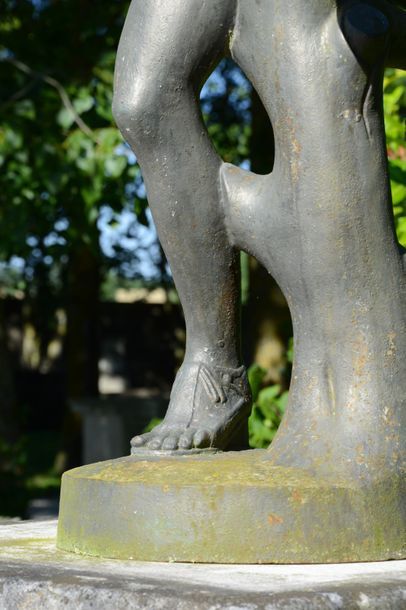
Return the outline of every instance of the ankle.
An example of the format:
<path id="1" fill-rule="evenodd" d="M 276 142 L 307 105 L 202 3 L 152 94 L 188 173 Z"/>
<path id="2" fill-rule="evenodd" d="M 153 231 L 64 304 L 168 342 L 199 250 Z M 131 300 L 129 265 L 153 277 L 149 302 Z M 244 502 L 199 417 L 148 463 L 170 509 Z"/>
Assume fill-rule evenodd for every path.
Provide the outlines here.
<path id="1" fill-rule="evenodd" d="M 185 362 L 192 362 L 201 363 L 211 367 L 221 367 L 233 369 L 239 368 L 241 365 L 241 358 L 239 354 L 236 354 L 235 350 L 231 350 L 221 346 L 211 347 L 204 346 L 199 348 L 186 348 L 185 359 L 184 357 Z"/>

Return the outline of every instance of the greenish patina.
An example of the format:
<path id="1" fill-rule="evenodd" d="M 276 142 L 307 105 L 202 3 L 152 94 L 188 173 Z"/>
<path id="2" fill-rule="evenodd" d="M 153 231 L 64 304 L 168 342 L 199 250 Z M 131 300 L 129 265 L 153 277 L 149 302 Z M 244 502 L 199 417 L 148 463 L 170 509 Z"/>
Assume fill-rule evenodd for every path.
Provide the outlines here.
<path id="1" fill-rule="evenodd" d="M 64 474 L 63 499 L 58 529 L 58 546 L 62 549 L 84 554 L 115 558 L 160 561 L 238 563 L 325 563 L 351 561 L 369 561 L 400 558 L 404 555 L 406 536 L 400 510 L 402 494 L 401 479 L 383 479 L 361 485 L 351 479 L 319 476 L 300 469 L 277 466 L 270 461 L 268 451 L 227 453 L 204 457 L 176 457 L 141 460 L 133 456 L 77 469 Z"/>

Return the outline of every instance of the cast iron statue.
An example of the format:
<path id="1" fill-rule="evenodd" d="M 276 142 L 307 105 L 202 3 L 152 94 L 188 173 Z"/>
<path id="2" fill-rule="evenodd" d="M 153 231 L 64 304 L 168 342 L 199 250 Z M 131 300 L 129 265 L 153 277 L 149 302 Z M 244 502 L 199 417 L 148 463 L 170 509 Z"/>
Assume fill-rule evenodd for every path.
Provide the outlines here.
<path id="1" fill-rule="evenodd" d="M 277 280 L 290 304 L 294 325 L 296 354 L 288 413 L 272 450 L 288 462 L 312 461 L 327 450 L 333 459 L 355 459 L 362 445 L 378 459 L 393 460 L 394 440 L 388 440 L 388 420 L 397 428 L 406 401 L 406 361 L 405 274 L 391 216 L 382 109 L 382 79 L 384 66 L 405 66 L 405 15 L 385 1 L 283 0 L 207 0 L 133 1 L 129 12 L 117 55 L 114 112 L 120 129 L 139 159 L 159 236 L 171 266 L 185 314 L 187 330 L 186 356 L 174 385 L 167 416 L 158 429 L 132 440 L 133 449 L 174 450 L 213 447 L 226 450 L 243 442 L 250 408 L 250 395 L 239 347 L 239 249 L 253 254 Z M 270 116 L 275 136 L 276 158 L 272 174 L 262 177 L 223 163 L 214 150 L 203 125 L 198 102 L 199 91 L 208 74 L 226 53 L 230 53 L 254 84 Z M 304 438 L 310 442 L 305 453 L 302 444 Z"/>
<path id="2" fill-rule="evenodd" d="M 186 357 L 174 384 L 166 419 L 154 431 L 132 439 L 132 456 L 78 469 L 64 475 L 58 543 L 61 549 L 113 557 L 203 562 L 315 562 L 375 560 L 405 557 L 406 523 L 404 511 L 405 484 L 406 350 L 406 259 L 394 232 L 382 106 L 382 83 L 385 66 L 406 68 L 406 12 L 397 3 L 384 0 L 133 0 L 117 54 L 114 112 L 118 125 L 140 162 L 154 219 L 182 301 L 187 327 Z M 246 448 L 250 393 L 240 353 L 239 322 L 239 253 L 242 249 L 257 258 L 275 278 L 287 298 L 294 324 L 295 354 L 288 409 L 269 451 L 231 451 Z M 270 175 L 257 175 L 223 162 L 213 149 L 200 115 L 198 96 L 202 84 L 221 58 L 229 53 L 255 87 L 269 115 L 275 138 L 275 162 Z"/>

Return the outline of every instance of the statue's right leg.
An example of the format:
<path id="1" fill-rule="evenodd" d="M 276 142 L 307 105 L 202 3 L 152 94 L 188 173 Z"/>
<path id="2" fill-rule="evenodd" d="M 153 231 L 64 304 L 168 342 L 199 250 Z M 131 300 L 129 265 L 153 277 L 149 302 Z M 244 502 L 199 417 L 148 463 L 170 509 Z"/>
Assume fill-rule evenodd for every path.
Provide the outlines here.
<path id="1" fill-rule="evenodd" d="M 225 52 L 233 25 L 235 0 L 187 0 L 173 0 L 167 1 L 145 0 L 131 5 L 117 54 L 114 111 L 117 122 L 125 138 L 134 150 L 140 163 L 145 181 L 150 205 L 162 245 L 168 258 L 184 310 L 187 330 L 187 342 L 185 359 L 175 382 L 167 415 L 163 423 L 150 433 L 132 439 L 133 447 L 170 450 L 228 446 L 242 426 L 246 426 L 250 402 L 247 378 L 240 360 L 239 335 L 239 279 L 238 252 L 229 244 L 220 197 L 219 176 L 221 161 L 213 149 L 201 119 L 198 98 L 199 86 Z"/>

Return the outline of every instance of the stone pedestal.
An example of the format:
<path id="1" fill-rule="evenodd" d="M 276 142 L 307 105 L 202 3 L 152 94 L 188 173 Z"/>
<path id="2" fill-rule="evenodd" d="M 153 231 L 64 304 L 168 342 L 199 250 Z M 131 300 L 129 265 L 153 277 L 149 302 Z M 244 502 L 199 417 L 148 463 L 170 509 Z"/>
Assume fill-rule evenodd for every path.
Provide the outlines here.
<path id="1" fill-rule="evenodd" d="M 142 563 L 133 561 L 105 560 L 85 557 L 58 551 L 55 545 L 56 521 L 47 523 L 24 522 L 0 527 L 0 610 L 45 609 L 87 610 L 98 608 L 121 610 L 148 610 L 162 608 L 169 610 L 339 610 L 347 609 L 392 610 L 404 610 L 406 597 L 406 562 L 398 561 L 366 564 L 266 566 L 240 566 Z"/>
<path id="2" fill-rule="evenodd" d="M 405 557 L 406 531 L 401 509 L 402 499 L 401 483 L 394 477 L 362 481 L 342 478 L 333 471 L 329 477 L 296 468 L 275 466 L 266 450 L 189 456 L 133 456 L 83 467 L 67 472 L 63 477 L 58 535 L 59 549 L 95 556 L 150 561 L 251 564 L 272 563 L 329 563 L 399 559 Z"/>

